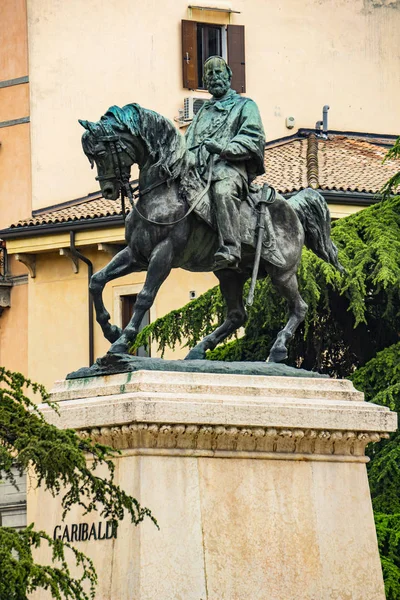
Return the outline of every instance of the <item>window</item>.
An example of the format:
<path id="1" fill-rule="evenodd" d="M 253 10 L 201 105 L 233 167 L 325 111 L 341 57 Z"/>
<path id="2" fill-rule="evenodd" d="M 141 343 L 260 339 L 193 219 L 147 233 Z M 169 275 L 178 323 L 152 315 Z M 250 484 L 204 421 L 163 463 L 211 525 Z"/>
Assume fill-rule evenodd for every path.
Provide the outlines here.
<path id="1" fill-rule="evenodd" d="M 245 79 L 245 62 L 244 27 L 237 25 L 221 25 L 182 20 L 183 78 L 183 87 L 190 89 L 204 89 L 203 78 L 203 66 L 206 59 L 214 55 L 220 55 L 227 61 L 232 71 L 232 88 L 240 93 L 246 92 Z"/>
<path id="2" fill-rule="evenodd" d="M 137 298 L 137 294 L 129 294 L 120 296 L 121 302 L 121 325 L 123 329 L 127 326 L 132 316 L 134 308 L 135 303 Z M 146 350 L 144 346 L 142 346 L 135 351 L 134 355 L 142 357 L 146 357 L 150 356 L 150 347 Z M 147 311 L 144 316 L 142 322 L 140 326 L 140 330 L 141 330 L 150 323 L 150 311 Z"/>
<path id="3" fill-rule="evenodd" d="M 198 23 L 197 26 L 197 61 L 198 89 L 204 89 L 205 87 L 203 83 L 203 66 L 207 58 L 217 55 L 222 57 L 227 61 L 226 38 L 227 38 L 225 26 L 221 26 Z"/>

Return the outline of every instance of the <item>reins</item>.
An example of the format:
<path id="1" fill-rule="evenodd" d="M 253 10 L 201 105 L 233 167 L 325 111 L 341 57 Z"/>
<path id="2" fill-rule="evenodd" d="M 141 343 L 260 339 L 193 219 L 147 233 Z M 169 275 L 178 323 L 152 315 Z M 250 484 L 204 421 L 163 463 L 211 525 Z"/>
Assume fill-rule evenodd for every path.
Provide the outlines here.
<path id="1" fill-rule="evenodd" d="M 96 180 L 101 181 L 113 179 L 117 179 L 120 185 L 121 203 L 122 214 L 125 222 L 126 217 L 125 204 L 125 197 L 128 197 L 132 208 L 144 222 L 158 226 L 170 226 L 175 225 L 183 221 L 193 212 L 200 202 L 210 189 L 214 159 L 213 155 L 210 156 L 206 186 L 199 194 L 185 214 L 180 218 L 174 221 L 168 222 L 162 222 L 153 220 L 146 217 L 141 213 L 133 199 L 133 195 L 139 189 L 139 185 L 132 188 L 129 181 L 129 175 L 124 176 L 119 155 L 123 151 L 127 152 L 131 159 L 135 160 L 128 146 L 116 135 L 109 124 L 105 122 L 101 122 L 101 126 L 106 134 L 95 138 L 99 141 L 107 142 L 110 146 L 114 172 L 114 176 L 97 176 Z M 164 179 L 142 190 L 139 195 L 142 196 L 162 185 L 168 183 L 169 179 Z"/>
<path id="2" fill-rule="evenodd" d="M 181 222 L 187 218 L 191 214 L 208 191 L 209 191 L 211 183 L 213 164 L 214 160 L 214 156 L 211 154 L 208 170 L 207 182 L 205 187 L 199 194 L 193 203 L 185 214 L 180 218 L 174 221 L 170 222 L 161 222 L 152 220 L 144 216 L 138 209 L 136 204 L 132 204 L 133 208 L 142 220 L 148 223 L 159 226 L 170 226 L 175 225 Z M 148 187 L 142 194 L 146 193 L 150 191 Z M 166 182 L 162 182 L 158 185 L 160 185 Z M 156 186 L 152 186 L 153 190 Z"/>

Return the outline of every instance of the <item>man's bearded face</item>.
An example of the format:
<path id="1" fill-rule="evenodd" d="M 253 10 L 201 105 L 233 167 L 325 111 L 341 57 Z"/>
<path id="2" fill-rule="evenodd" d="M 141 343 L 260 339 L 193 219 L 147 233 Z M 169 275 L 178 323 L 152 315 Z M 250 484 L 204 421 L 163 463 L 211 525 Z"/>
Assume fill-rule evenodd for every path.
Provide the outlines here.
<path id="1" fill-rule="evenodd" d="M 216 98 L 220 98 L 226 94 L 230 87 L 230 77 L 225 65 L 222 61 L 211 61 L 207 64 L 204 76 L 204 81 L 208 91 L 210 93 Z"/>

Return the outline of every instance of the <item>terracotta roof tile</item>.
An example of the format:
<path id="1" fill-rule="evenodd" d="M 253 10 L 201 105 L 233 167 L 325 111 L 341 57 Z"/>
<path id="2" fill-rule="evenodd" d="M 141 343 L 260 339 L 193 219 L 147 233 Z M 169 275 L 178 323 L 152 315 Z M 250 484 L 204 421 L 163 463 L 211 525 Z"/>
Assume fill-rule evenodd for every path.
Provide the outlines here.
<path id="1" fill-rule="evenodd" d="M 265 153 L 265 164 L 266 174 L 256 179 L 259 183 L 266 181 L 283 193 L 287 193 L 311 186 L 316 179 L 321 190 L 337 190 L 363 192 L 377 194 L 387 180 L 400 170 L 400 161 L 389 161 L 382 163 L 388 149 L 374 142 L 341 135 L 330 135 L 327 139 L 317 138 L 312 134 L 307 138 L 295 139 L 280 145 L 267 147 Z M 310 147 L 313 142 L 314 148 Z"/>
<path id="2" fill-rule="evenodd" d="M 257 183 L 267 182 L 282 193 L 289 193 L 307 187 L 307 139 L 297 139 L 277 146 L 266 148 L 265 155 L 265 174 L 256 179 Z"/>
<path id="3" fill-rule="evenodd" d="M 37 214 L 28 219 L 22 220 L 11 226 L 11 228 L 43 225 L 50 224 L 54 224 L 112 216 L 122 215 L 120 200 L 108 200 L 100 197 L 96 199 L 84 200 L 78 204 L 74 204 L 70 206 L 60 209 L 55 208 L 50 211 Z"/>
<path id="4" fill-rule="evenodd" d="M 327 190 L 339 190 L 378 193 L 384 183 L 400 169 L 400 163 L 396 161 L 388 161 L 382 165 L 387 149 L 379 145 L 363 140 L 340 136 L 332 136 L 326 140 L 318 139 L 319 179 L 320 188 Z"/>
<path id="5" fill-rule="evenodd" d="M 265 152 L 265 175 L 257 178 L 256 183 L 267 182 L 282 193 L 291 193 L 317 183 L 320 190 L 337 190 L 363 192 L 376 194 L 390 177 L 400 170 L 400 161 L 382 162 L 387 150 L 376 143 L 342 135 L 329 135 L 328 139 L 321 139 L 311 135 L 308 137 L 286 140 L 267 146 Z M 79 221 L 121 215 L 121 206 L 119 201 L 108 200 L 98 197 L 87 199 L 64 208 L 53 208 L 12 225 L 11 228 L 17 228 Z"/>

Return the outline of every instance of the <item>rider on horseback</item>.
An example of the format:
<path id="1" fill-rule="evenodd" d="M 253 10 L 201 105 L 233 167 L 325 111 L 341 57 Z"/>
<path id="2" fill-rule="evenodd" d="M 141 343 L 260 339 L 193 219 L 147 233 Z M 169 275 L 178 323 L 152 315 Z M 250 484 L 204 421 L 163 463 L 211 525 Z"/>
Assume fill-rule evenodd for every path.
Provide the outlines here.
<path id="1" fill-rule="evenodd" d="M 249 185 L 256 176 L 264 173 L 264 154 L 265 136 L 261 119 L 257 106 L 251 99 L 239 96 L 231 87 L 232 71 L 223 58 L 215 56 L 208 59 L 204 65 L 204 82 L 212 98 L 204 104 L 193 120 L 186 134 L 188 149 L 195 153 L 194 161 L 202 177 L 206 180 L 210 155 L 215 155 L 211 184 L 211 196 L 219 232 L 220 246 L 215 255 L 214 270 L 237 267 L 241 256 L 240 227 L 240 203 L 247 198 Z"/>
<path id="2" fill-rule="evenodd" d="M 139 164 L 141 189 L 138 198 L 126 218 L 125 228 L 127 245 L 117 253 L 108 265 L 92 276 L 90 286 L 97 318 L 105 337 L 112 343 L 109 354 L 127 353 L 138 334 L 143 317 L 152 305 L 159 289 L 174 267 L 194 272 L 213 270 L 214 252 L 219 241 L 211 227 L 213 220 L 198 219 L 193 212 L 209 185 L 204 186 L 197 176 L 193 180 L 193 190 L 199 183 L 200 192 L 191 206 L 182 191 L 182 175 L 192 178 L 186 142 L 172 123 L 157 113 L 133 103 L 121 108 L 113 105 L 98 122 L 80 121 L 85 130 L 82 140 L 84 150 L 92 165 L 96 164 L 98 181 L 105 197 L 116 201 L 118 194 L 132 196 L 129 181 L 132 164 Z M 301 250 L 304 243 L 319 257 L 340 269 L 337 249 L 330 239 L 330 218 L 328 206 L 322 195 L 311 189 L 304 190 L 287 200 L 277 193 L 274 203 L 269 201 L 264 185 L 256 205 L 261 207 L 255 212 L 252 205 L 243 202 L 249 181 L 264 169 L 262 165 L 264 137 L 257 108 L 251 100 L 239 96 L 230 90 L 230 70 L 222 59 L 212 59 L 206 70 L 207 85 L 214 98 L 201 111 L 188 132 L 189 145 L 196 153 L 197 164 L 204 168 L 214 192 L 214 203 L 222 233 L 221 247 L 217 255 L 221 270 L 217 271 L 222 294 L 227 304 L 227 316 L 224 322 L 195 346 L 187 358 L 205 359 L 207 350 L 212 350 L 246 322 L 246 313 L 243 303 L 243 287 L 251 271 L 255 277 L 264 278 L 269 274 L 272 282 L 289 303 L 289 317 L 286 325 L 278 334 L 270 352 L 269 361 L 278 362 L 287 358 L 287 344 L 305 317 L 307 306 L 299 294 L 296 274 L 301 258 Z M 123 331 L 110 323 L 110 316 L 103 302 L 102 293 L 106 283 L 119 277 L 141 271 L 147 271 L 145 284 L 136 301 L 131 320 Z M 243 242 L 246 246 L 238 271 L 228 267 L 236 263 L 240 251 L 238 215 L 239 206 L 246 226 L 242 228 Z M 268 221 L 262 219 L 267 203 L 272 234 L 265 245 L 263 233 Z M 206 166 L 211 155 L 217 154 L 214 171 Z M 274 263 L 271 258 L 272 236 L 276 243 Z M 282 259 L 277 265 L 276 254 L 280 251 Z"/>

